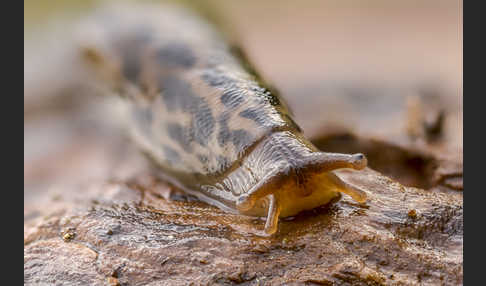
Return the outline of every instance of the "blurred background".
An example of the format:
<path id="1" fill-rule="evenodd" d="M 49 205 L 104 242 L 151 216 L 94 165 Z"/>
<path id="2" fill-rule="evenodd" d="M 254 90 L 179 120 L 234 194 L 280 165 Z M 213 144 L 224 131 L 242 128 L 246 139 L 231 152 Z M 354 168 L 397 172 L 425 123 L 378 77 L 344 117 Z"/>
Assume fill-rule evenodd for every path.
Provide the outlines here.
<path id="1" fill-rule="evenodd" d="M 376 0 L 292 1 L 288 0 L 256 1 L 234 1 L 212 0 L 199 3 L 218 15 L 226 28 L 232 31 L 254 65 L 286 98 L 295 114 L 296 119 L 308 136 L 317 137 L 327 132 L 350 132 L 359 136 L 384 138 L 398 144 L 411 137 L 416 119 L 437 121 L 440 114 L 444 114 L 442 143 L 435 146 L 444 152 L 462 153 L 462 104 L 463 100 L 462 79 L 462 0 L 398 1 Z M 103 1 L 24 0 L 24 190 L 26 203 L 40 198 L 44 191 L 66 184 L 104 179 L 129 173 L 138 164 L 119 165 L 124 155 L 130 153 L 111 131 L 109 122 L 99 122 L 105 114 L 100 99 L 90 97 L 80 83 L 73 58 L 71 29 L 78 18 L 100 5 Z M 187 5 L 189 1 L 180 1 Z"/>

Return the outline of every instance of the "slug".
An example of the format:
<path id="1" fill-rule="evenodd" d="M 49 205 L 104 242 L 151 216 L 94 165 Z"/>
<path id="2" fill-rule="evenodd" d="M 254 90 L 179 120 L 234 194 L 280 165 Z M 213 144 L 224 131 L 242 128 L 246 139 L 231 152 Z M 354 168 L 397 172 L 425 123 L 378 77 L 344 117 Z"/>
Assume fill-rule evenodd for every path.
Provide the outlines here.
<path id="1" fill-rule="evenodd" d="M 229 45 L 221 33 L 208 22 L 190 11 L 170 6 L 138 5 L 134 6 L 118 6 L 96 13 L 85 23 L 80 43 L 82 54 L 98 76 L 122 98 L 126 107 L 131 138 L 157 168 L 157 173 L 164 179 L 203 201 L 229 212 L 266 218 L 264 230 L 254 230 L 257 235 L 270 236 L 278 230 L 278 217 L 287 217 L 328 203 L 342 193 L 351 196 L 356 202 L 364 202 L 367 198 L 363 191 L 341 180 L 333 171 L 340 168 L 363 169 L 368 163 L 363 153 L 353 155 L 321 152 L 303 136 L 302 130 L 294 121 L 284 100 L 258 77 L 244 57 Z"/>

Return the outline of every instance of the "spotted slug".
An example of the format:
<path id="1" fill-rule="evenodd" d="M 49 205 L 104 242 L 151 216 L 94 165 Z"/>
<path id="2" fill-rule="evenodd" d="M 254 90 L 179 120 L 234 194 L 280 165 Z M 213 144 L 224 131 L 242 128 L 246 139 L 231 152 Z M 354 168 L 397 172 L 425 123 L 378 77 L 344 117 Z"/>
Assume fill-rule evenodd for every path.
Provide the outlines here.
<path id="1" fill-rule="evenodd" d="M 127 116 L 132 139 L 157 168 L 157 173 L 164 179 L 203 201 L 229 212 L 266 218 L 265 228 L 254 232 L 265 237 L 276 232 L 279 217 L 287 217 L 328 203 L 342 193 L 349 195 L 357 202 L 364 202 L 367 198 L 363 191 L 341 180 L 332 170 L 342 168 L 363 169 L 367 164 L 366 156 L 322 152 L 306 139 L 283 100 L 273 89 L 269 89 L 256 74 L 245 59 L 227 43 L 221 33 L 207 21 L 190 11 L 170 6 L 139 5 L 127 7 L 111 7 L 95 14 L 85 25 L 81 45 L 82 53 L 101 79 L 120 95 L 127 109 Z"/>

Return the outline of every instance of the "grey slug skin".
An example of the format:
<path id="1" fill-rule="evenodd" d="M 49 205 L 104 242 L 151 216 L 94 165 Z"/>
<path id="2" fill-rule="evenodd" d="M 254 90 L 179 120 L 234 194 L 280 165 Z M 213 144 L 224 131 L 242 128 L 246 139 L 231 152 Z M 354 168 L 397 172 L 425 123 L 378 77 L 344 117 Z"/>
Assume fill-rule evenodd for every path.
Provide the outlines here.
<path id="1" fill-rule="evenodd" d="M 286 192 L 303 192 L 298 190 L 310 180 L 310 168 L 304 168 L 310 157 L 323 154 L 304 138 L 282 99 L 276 93 L 271 91 L 251 72 L 246 69 L 248 63 L 232 51 L 221 35 L 211 25 L 188 11 L 172 7 L 156 8 L 152 6 L 139 5 L 130 7 L 116 6 L 96 12 L 87 22 L 85 30 L 93 34 L 82 45 L 100 58 L 97 67 L 109 74 L 109 83 L 123 99 L 128 110 L 127 116 L 133 140 L 159 169 L 161 176 L 205 201 L 230 211 L 237 211 L 238 199 L 264 181 L 275 182 L 288 177 L 294 189 L 278 187 Z M 250 209 L 241 212 L 252 215 L 265 216 L 268 208 L 268 200 L 262 199 Z M 324 203 L 337 195 L 338 187 L 332 186 L 331 179 L 325 181 L 330 187 L 326 189 L 329 194 L 320 200 Z M 285 211 L 286 205 L 282 203 L 280 207 L 280 216 L 291 215 L 303 208 L 310 208 L 315 206 L 299 207 L 295 210 Z M 278 192 L 270 189 L 263 194 Z M 324 176 L 335 176 L 326 172 Z"/>

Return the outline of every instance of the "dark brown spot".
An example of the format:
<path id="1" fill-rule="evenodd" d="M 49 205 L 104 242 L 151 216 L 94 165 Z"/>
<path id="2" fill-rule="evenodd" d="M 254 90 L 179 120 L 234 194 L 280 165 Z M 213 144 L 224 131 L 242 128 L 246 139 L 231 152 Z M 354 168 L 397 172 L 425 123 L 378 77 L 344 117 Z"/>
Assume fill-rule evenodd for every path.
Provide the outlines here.
<path id="1" fill-rule="evenodd" d="M 279 97 L 275 95 L 266 88 L 259 85 L 255 82 L 253 82 L 252 87 L 251 85 L 250 89 L 255 95 L 255 99 L 262 103 L 268 103 L 273 106 L 280 106 L 281 104 Z"/>
<path id="2" fill-rule="evenodd" d="M 226 143 L 231 141 L 234 145 L 237 150 L 240 151 L 249 145 L 254 141 L 253 137 L 250 133 L 245 130 L 241 129 L 231 131 L 228 126 L 228 122 L 230 115 L 229 113 L 225 113 L 218 119 L 219 127 L 220 125 L 218 136 L 218 143 L 222 148 Z"/>
<path id="3" fill-rule="evenodd" d="M 167 75 L 159 79 L 159 85 L 161 90 L 161 94 L 168 109 L 177 109 L 186 111 L 190 111 L 193 107 L 197 105 L 197 97 L 194 95 L 190 84 L 183 80 L 178 77 L 171 75 Z"/>
<path id="4" fill-rule="evenodd" d="M 188 113 L 192 116 L 187 142 L 195 141 L 205 147 L 214 131 L 215 125 L 215 120 L 212 114 L 212 112 L 206 100 L 193 94 L 190 84 L 174 76 L 165 76 L 160 79 L 161 81 L 162 96 L 166 105 L 169 110 L 182 110 Z"/>
<path id="5" fill-rule="evenodd" d="M 152 111 L 148 108 L 143 108 L 136 106 L 132 109 L 134 119 L 137 125 L 142 131 L 144 135 L 150 136 L 151 133 L 153 116 Z"/>
<path id="6" fill-rule="evenodd" d="M 190 144 L 191 142 L 190 136 L 188 131 L 180 125 L 175 123 L 169 123 L 167 126 L 168 134 L 173 140 L 180 144 L 183 149 L 187 152 L 192 152 L 192 149 Z"/>
<path id="7" fill-rule="evenodd" d="M 241 129 L 239 129 L 231 132 L 231 137 L 232 141 L 238 152 L 242 151 L 245 147 L 249 146 L 253 140 L 253 139 L 252 135 L 245 130 Z"/>
<path id="8" fill-rule="evenodd" d="M 269 103 L 273 106 L 277 106 L 281 105 L 280 99 L 278 97 L 267 91 L 263 95 Z"/>
<path id="9" fill-rule="evenodd" d="M 127 55 L 124 57 L 123 68 L 122 72 L 126 79 L 133 82 L 137 82 L 141 69 L 140 65 L 141 59 L 139 53 L 134 53 L 136 54 L 131 54 Z"/>
<path id="10" fill-rule="evenodd" d="M 228 121 L 230 117 L 230 113 L 224 113 L 218 118 L 219 130 L 218 136 L 217 138 L 219 146 L 223 147 L 225 144 L 231 140 L 231 133 L 228 126 Z"/>
<path id="11" fill-rule="evenodd" d="M 148 47 L 148 44 L 152 39 L 151 29 L 144 26 L 140 26 L 133 29 L 133 31 L 129 34 L 130 36 L 121 40 L 115 39 L 115 45 L 119 48 L 121 55 L 123 61 L 122 72 L 126 79 L 135 82 L 138 80 L 141 69 L 141 65 L 142 61 L 141 58 L 144 49 Z"/>
<path id="12" fill-rule="evenodd" d="M 187 45 L 180 43 L 171 43 L 159 49 L 156 54 L 157 60 L 162 67 L 174 68 L 175 67 L 189 68 L 193 66 L 196 62 L 196 58 L 189 47 Z"/>
<path id="13" fill-rule="evenodd" d="M 201 145 L 206 146 L 210 138 L 213 133 L 215 126 L 215 120 L 213 116 L 210 108 L 206 101 L 202 98 L 197 97 L 194 103 L 192 111 L 193 116 L 192 121 L 191 132 L 193 139 Z"/>
<path id="14" fill-rule="evenodd" d="M 241 111 L 239 114 L 241 117 L 250 119 L 254 121 L 260 126 L 264 126 L 268 125 L 270 120 L 266 114 L 260 109 L 254 108 L 248 108 L 248 109 Z"/>
<path id="15" fill-rule="evenodd" d="M 162 149 L 167 159 L 170 163 L 176 163 L 180 161 L 180 156 L 178 152 L 172 148 L 166 145 L 162 145 Z"/>
<path id="16" fill-rule="evenodd" d="M 225 75 L 221 72 L 213 69 L 208 69 L 203 72 L 203 73 L 201 77 L 208 85 L 215 87 L 222 87 L 229 86 L 235 84 L 235 81 L 231 78 Z"/>
<path id="17" fill-rule="evenodd" d="M 198 155 L 197 156 L 198 160 L 203 164 L 205 165 L 209 162 L 209 158 L 205 155 L 200 154 Z"/>
<path id="18" fill-rule="evenodd" d="M 221 101 L 226 107 L 231 108 L 235 108 L 241 104 L 244 100 L 244 98 L 243 91 L 235 87 L 230 89 L 225 90 L 221 97 Z"/>

